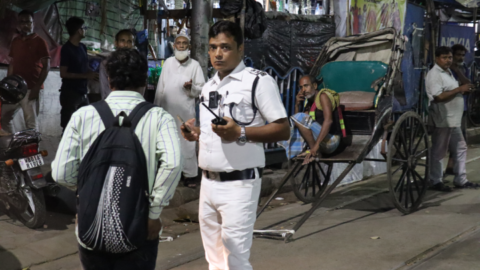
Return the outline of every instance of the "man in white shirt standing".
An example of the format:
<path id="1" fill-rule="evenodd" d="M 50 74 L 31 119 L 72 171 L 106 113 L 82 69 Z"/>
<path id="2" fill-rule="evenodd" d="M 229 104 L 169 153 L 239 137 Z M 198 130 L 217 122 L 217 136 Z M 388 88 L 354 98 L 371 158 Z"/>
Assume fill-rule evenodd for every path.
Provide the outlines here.
<path id="1" fill-rule="evenodd" d="M 468 181 L 466 177 L 466 156 L 467 146 L 461 130 L 461 122 L 464 106 L 463 95 L 469 92 L 474 86 L 470 84 L 466 84 L 459 86 L 450 69 L 453 57 L 452 50 L 448 47 L 438 47 L 435 52 L 435 66 L 428 73 L 426 77 L 426 91 L 431 103 L 429 111 L 430 123 L 434 125 L 434 130 L 432 134 L 431 163 L 430 180 L 435 190 L 448 192 L 452 190 L 442 182 L 443 174 L 443 161 L 448 149 L 453 155 L 455 165 L 454 168 L 454 185 L 458 188 L 476 187 L 476 185 Z"/>
<path id="2" fill-rule="evenodd" d="M 174 44 L 174 56 L 167 59 L 164 63 L 158 84 L 154 103 L 164 109 L 174 117 L 178 128 L 182 125 L 177 116 L 184 120 L 195 118 L 196 114 L 195 109 L 195 100 L 199 95 L 205 82 L 205 78 L 200 65 L 197 61 L 189 57 L 190 40 L 188 36 L 184 34 L 180 34 L 176 36 Z M 193 178 L 197 177 L 198 173 L 198 167 L 195 146 L 195 142 L 191 142 L 181 139 L 182 153 L 184 160 L 183 177 L 185 186 L 194 187 Z"/>
<path id="3" fill-rule="evenodd" d="M 190 141 L 199 140 L 200 149 L 199 156 L 199 165 L 203 170 L 199 207 L 199 217 L 201 233 L 209 269 L 252 270 L 249 259 L 256 213 L 261 186 L 261 180 L 265 159 L 263 142 L 275 142 L 288 139 L 290 134 L 286 111 L 281 100 L 277 84 L 274 79 L 265 73 L 251 68 L 246 68 L 243 62 L 243 53 L 244 49 L 242 31 L 238 25 L 229 21 L 219 21 L 211 27 L 209 33 L 209 54 L 212 65 L 218 71 L 213 78 L 208 81 L 203 88 L 200 101 L 225 121 L 225 125 L 216 125 L 211 123 L 216 117 L 204 106 L 200 105 L 200 127 L 194 127 L 195 119 L 188 120 L 186 124 L 192 131 L 187 132 L 185 125 L 181 127 L 184 138 Z"/>

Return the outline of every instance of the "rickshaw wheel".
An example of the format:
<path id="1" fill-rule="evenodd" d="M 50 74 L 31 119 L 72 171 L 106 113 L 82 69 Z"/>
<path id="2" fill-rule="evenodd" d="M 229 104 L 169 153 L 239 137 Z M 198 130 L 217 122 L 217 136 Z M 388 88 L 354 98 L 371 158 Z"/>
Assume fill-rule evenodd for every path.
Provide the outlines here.
<path id="1" fill-rule="evenodd" d="M 480 91 L 474 91 L 469 94 L 468 99 L 468 105 L 467 116 L 470 121 L 474 126 L 479 127 L 480 125 Z"/>
<path id="2" fill-rule="evenodd" d="M 429 155 L 430 151 L 427 130 L 419 115 L 412 111 L 403 114 L 397 121 L 390 137 L 387 159 L 387 173 L 391 195 L 394 203 L 397 209 L 404 214 L 408 214 L 417 210 L 423 200 L 428 185 L 429 165 Z"/>
<path id="3" fill-rule="evenodd" d="M 320 197 L 325 190 L 328 185 L 329 180 L 331 173 L 331 169 L 332 165 L 328 165 L 327 174 L 322 167 L 320 162 L 313 161 L 308 164 L 300 166 L 290 179 L 292 184 L 293 190 L 297 198 L 301 201 L 305 203 L 311 203 L 315 201 L 319 197 Z M 303 159 L 297 159 L 296 162 L 303 162 Z"/>

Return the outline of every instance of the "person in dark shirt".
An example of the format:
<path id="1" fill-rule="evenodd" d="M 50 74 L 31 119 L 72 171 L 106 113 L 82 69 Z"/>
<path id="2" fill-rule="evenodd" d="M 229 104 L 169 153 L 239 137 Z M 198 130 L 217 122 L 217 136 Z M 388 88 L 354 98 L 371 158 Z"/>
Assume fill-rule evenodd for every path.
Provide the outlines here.
<path id="1" fill-rule="evenodd" d="M 37 119 L 39 104 L 39 94 L 41 89 L 43 89 L 43 84 L 48 75 L 50 68 L 50 57 L 47 43 L 41 37 L 34 33 L 34 29 L 33 12 L 26 10 L 22 10 L 18 15 L 18 28 L 20 31 L 20 35 L 14 38 L 11 45 L 9 55 L 11 59 L 9 66 L 7 75 L 19 75 L 24 79 L 28 87 L 28 91 L 25 97 L 17 104 L 4 104 L 2 111 L 2 125 L 6 131 L 0 130 L 0 136 L 7 134 L 12 131 L 12 121 L 19 109 L 22 109 L 24 117 L 25 125 L 27 129 L 36 129 L 38 132 Z"/>
<path id="2" fill-rule="evenodd" d="M 465 63 L 465 56 L 468 50 L 462 44 L 456 44 L 451 47 L 453 54 L 453 61 L 450 67 L 451 72 L 454 77 L 460 84 L 458 85 L 471 84 L 468 66 Z M 462 118 L 462 124 L 461 128 L 465 141 L 467 140 L 466 133 L 466 128 L 465 121 L 466 117 L 468 102 L 468 95 L 463 95 L 464 101 L 464 110 Z M 455 175 L 454 170 L 454 165 L 455 165 L 452 152 L 451 151 L 445 174 Z"/>
<path id="3" fill-rule="evenodd" d="M 89 79 L 98 80 L 98 73 L 89 71 L 88 68 L 88 59 L 86 46 L 80 42 L 85 36 L 87 28 L 84 24 L 84 20 L 77 17 L 70 17 L 66 23 L 66 27 L 70 36 L 69 40 L 63 45 L 61 50 L 60 75 L 62 82 L 60 97 L 60 103 L 62 107 L 61 112 L 61 127 L 65 129 L 73 113 L 81 107 L 87 105 L 88 105 L 87 92 L 87 83 Z"/>

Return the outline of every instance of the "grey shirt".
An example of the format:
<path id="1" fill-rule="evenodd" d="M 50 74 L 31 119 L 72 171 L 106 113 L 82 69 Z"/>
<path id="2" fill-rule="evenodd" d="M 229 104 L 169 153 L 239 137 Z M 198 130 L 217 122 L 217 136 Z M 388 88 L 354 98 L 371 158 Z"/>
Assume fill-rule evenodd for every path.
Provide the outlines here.
<path id="1" fill-rule="evenodd" d="M 464 108 L 464 103 L 462 94 L 458 93 L 453 99 L 447 102 L 433 103 L 434 97 L 438 96 L 444 92 L 453 90 L 459 87 L 459 85 L 449 69 L 447 71 L 436 65 L 428 72 L 426 79 L 426 91 L 430 101 L 429 117 L 431 117 L 436 127 L 461 127 L 461 121 Z"/>
<path id="2" fill-rule="evenodd" d="M 111 92 L 110 85 L 109 87 L 108 77 L 105 66 L 106 60 L 103 60 L 100 65 L 99 72 L 99 79 L 101 90 L 100 92 L 102 101 L 103 100 L 105 100 Z"/>

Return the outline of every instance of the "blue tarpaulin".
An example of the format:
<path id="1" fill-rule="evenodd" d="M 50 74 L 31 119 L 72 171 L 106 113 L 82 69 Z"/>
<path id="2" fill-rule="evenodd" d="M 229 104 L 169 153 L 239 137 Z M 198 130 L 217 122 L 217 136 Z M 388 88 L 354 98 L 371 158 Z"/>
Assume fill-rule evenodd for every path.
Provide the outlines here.
<path id="1" fill-rule="evenodd" d="M 408 38 L 408 42 L 406 44 L 406 48 L 402 60 L 401 70 L 402 70 L 404 88 L 406 100 L 406 106 L 401 106 L 396 100 L 394 103 L 394 111 L 401 111 L 413 108 L 418 102 L 418 96 L 421 90 L 421 82 L 420 84 L 422 69 L 414 69 L 414 49 L 412 46 L 413 35 L 412 35 L 416 28 L 423 28 L 424 22 L 425 8 L 412 4 L 408 4 L 405 19 L 404 29 L 403 33 Z M 415 48 L 419 50 L 424 48 Z"/>

